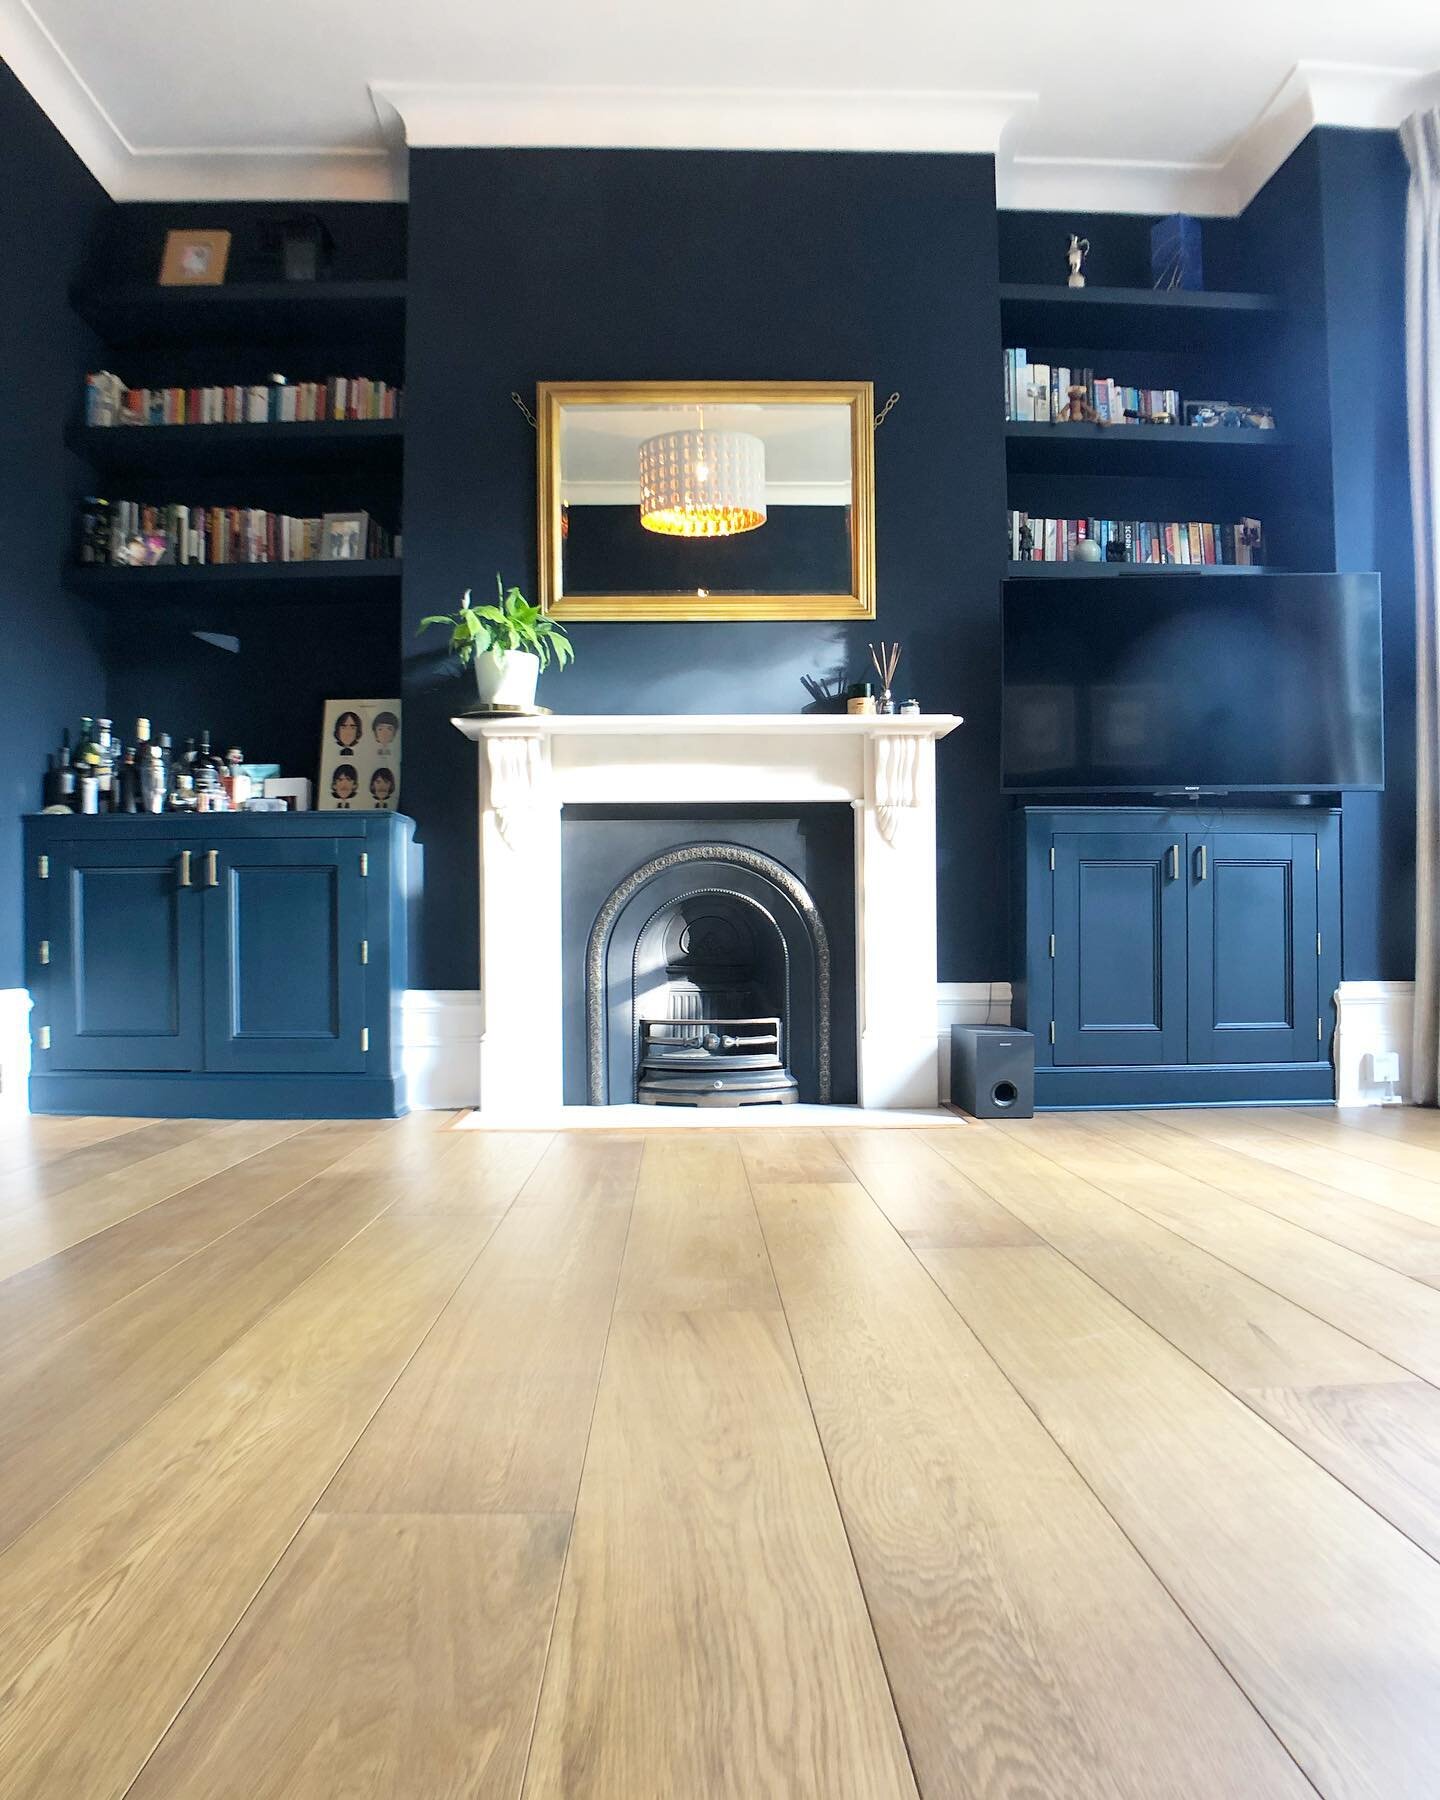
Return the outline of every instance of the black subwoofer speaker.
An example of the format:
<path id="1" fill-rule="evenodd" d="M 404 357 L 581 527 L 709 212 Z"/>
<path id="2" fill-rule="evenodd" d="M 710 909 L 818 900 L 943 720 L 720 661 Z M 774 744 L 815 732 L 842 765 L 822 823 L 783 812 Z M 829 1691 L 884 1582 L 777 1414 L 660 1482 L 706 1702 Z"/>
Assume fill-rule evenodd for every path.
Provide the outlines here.
<path id="1" fill-rule="evenodd" d="M 995 1025 L 954 1025 L 951 1029 L 951 1102 L 977 1118 L 1032 1117 L 1034 1110 L 1034 1038 L 1029 1032 Z"/>

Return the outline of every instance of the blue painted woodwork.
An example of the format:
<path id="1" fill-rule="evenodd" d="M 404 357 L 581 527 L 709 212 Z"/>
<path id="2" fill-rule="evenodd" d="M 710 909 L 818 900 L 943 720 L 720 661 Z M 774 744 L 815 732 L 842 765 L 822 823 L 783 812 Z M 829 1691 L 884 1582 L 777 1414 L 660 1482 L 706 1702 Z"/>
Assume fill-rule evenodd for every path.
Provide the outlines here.
<path id="1" fill-rule="evenodd" d="M 1018 809 L 1013 891 L 1017 924 L 1012 1017 L 1036 1036 L 1036 1099 L 1042 1108 L 1320 1101 L 1334 1096 L 1330 1052 L 1340 962 L 1339 809 L 1280 805 L 1263 808 L 1034 807 Z"/>
<path id="2" fill-rule="evenodd" d="M 34 1111 L 230 1117 L 370 1117 L 405 1111 L 398 1024 L 407 971 L 407 905 L 412 882 L 413 824 L 399 814 L 316 814 L 122 818 L 32 817 L 26 821 L 28 975 L 34 1002 L 31 1104 Z"/>
<path id="3" fill-rule="evenodd" d="M 223 847 L 216 856 L 216 885 L 204 894 L 205 1067 L 210 1070 L 341 1072 L 364 1069 L 360 1034 L 366 1020 L 360 945 L 365 941 L 365 882 L 352 839 L 309 837 L 300 842 L 266 836 Z"/>
<path id="4" fill-rule="evenodd" d="M 49 963 L 43 975 L 51 996 L 49 1067 L 81 1070 L 184 1070 L 199 1066 L 202 1049 L 201 991 L 197 976 L 202 917 L 194 895 L 180 886 L 183 840 L 171 835 L 103 842 L 93 832 L 81 837 L 56 837 L 49 853 L 48 925 Z"/>
<path id="5" fill-rule="evenodd" d="M 1054 976 L 1055 1063 L 1063 1064 L 1135 1065 L 1185 1061 L 1185 887 L 1182 878 L 1183 847 L 1170 833 L 1094 832 L 1057 835 L 1053 893 L 1053 927 L 1057 945 Z"/>
<path id="6" fill-rule="evenodd" d="M 1319 1007 L 1315 847 L 1315 834 L 1227 831 L 1191 834 L 1187 861 L 1189 892 L 1189 1060 L 1198 1063 L 1300 1062 L 1311 1059 L 1317 1047 Z"/>

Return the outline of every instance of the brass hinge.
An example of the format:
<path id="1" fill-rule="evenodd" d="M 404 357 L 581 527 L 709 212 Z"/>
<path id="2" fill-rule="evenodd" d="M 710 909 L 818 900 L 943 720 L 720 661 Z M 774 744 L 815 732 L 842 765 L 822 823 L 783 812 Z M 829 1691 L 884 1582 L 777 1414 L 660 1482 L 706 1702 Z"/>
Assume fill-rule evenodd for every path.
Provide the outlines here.
<path id="1" fill-rule="evenodd" d="M 1054 1046 L 1056 1039 L 1056 1030 L 1055 1023 L 1052 1019 L 1049 1024 L 1049 1042 Z"/>
<path id="2" fill-rule="evenodd" d="M 48 880 L 50 871 L 50 860 L 47 854 L 40 854 L 37 860 L 37 872 L 39 880 Z"/>
<path id="3" fill-rule="evenodd" d="M 370 1036 L 369 1027 L 361 1028 L 360 1037 L 360 1046 L 362 1053 L 368 1053 Z"/>
<path id="4" fill-rule="evenodd" d="M 362 878 L 368 877 L 368 868 L 369 862 L 368 853 L 362 852 L 359 857 L 359 872 Z"/>
<path id="5" fill-rule="evenodd" d="M 38 958 L 40 966 L 48 966 L 50 962 L 50 945 L 49 940 L 41 940 L 38 949 Z"/>
<path id="6" fill-rule="evenodd" d="M 41 1025 L 38 1030 L 37 1043 L 40 1050 L 48 1051 L 51 1047 L 51 1028 L 47 1025 Z"/>
<path id="7" fill-rule="evenodd" d="M 359 958 L 361 965 L 368 965 L 369 951 L 368 940 L 361 940 L 359 947 Z"/>
<path id="8" fill-rule="evenodd" d="M 1053 846 L 1049 849 L 1049 867 L 1052 872 L 1056 869 L 1056 852 Z"/>
<path id="9" fill-rule="evenodd" d="M 1051 933 L 1049 937 L 1049 955 L 1051 959 L 1054 959 L 1056 952 L 1056 941 L 1055 934 Z"/>

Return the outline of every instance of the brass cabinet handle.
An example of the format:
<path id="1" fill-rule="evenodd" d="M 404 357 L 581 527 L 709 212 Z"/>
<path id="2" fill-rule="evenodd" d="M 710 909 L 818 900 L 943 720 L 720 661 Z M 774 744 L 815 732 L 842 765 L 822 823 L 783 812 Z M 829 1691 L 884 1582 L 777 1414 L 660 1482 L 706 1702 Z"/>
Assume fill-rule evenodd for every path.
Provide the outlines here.
<path id="1" fill-rule="evenodd" d="M 187 848 L 179 853 L 179 866 L 178 885 L 182 888 L 188 888 L 192 886 L 191 866 L 192 853 Z"/>
<path id="2" fill-rule="evenodd" d="M 1206 846 L 1202 843 L 1195 852 L 1195 875 L 1197 880 L 1202 881 L 1206 880 L 1208 875 L 1208 859 Z"/>
<path id="3" fill-rule="evenodd" d="M 206 878 L 206 885 L 211 888 L 219 886 L 218 875 L 218 851 L 212 848 L 205 852 Z"/>
<path id="4" fill-rule="evenodd" d="M 1179 876 L 1179 848 L 1178 843 L 1170 846 L 1168 853 L 1168 872 L 1170 880 L 1176 880 Z"/>

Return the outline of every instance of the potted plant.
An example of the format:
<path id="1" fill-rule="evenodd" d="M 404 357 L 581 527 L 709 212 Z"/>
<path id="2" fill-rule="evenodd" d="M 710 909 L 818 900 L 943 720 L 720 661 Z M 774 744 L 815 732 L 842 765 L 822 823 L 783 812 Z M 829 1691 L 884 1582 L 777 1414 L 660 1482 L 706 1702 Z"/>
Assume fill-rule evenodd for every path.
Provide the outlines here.
<path id="1" fill-rule="evenodd" d="M 518 587 L 506 588 L 497 572 L 497 604 L 471 605 L 471 590 L 465 592 L 461 608 L 451 615 L 431 615 L 422 620 L 419 631 L 439 624 L 450 629 L 450 644 L 463 666 L 473 662 L 481 705 L 523 709 L 533 709 L 538 675 L 554 660 L 558 668 L 573 660 L 573 647 L 564 629 L 542 613 L 540 608 L 526 601 Z"/>

